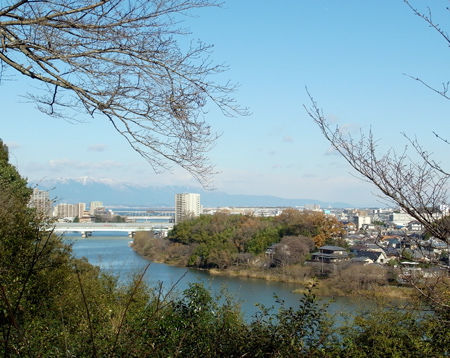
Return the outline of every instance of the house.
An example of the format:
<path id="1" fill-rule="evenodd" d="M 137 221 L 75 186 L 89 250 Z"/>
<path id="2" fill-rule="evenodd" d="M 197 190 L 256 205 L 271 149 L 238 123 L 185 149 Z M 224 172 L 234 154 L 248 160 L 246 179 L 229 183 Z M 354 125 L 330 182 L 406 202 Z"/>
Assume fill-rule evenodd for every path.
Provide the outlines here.
<path id="1" fill-rule="evenodd" d="M 271 246 L 266 249 L 265 254 L 269 256 L 271 256 L 275 253 L 275 249 L 277 244 L 272 244 Z"/>
<path id="2" fill-rule="evenodd" d="M 355 223 L 351 222 L 346 223 L 342 224 L 344 225 L 344 229 L 349 233 L 351 232 L 355 232 L 356 231 L 356 227 Z"/>
<path id="3" fill-rule="evenodd" d="M 388 238 L 383 241 L 387 246 L 388 247 L 392 248 L 397 249 L 401 247 L 401 238 L 393 237 L 389 237 L 391 238 Z"/>
<path id="4" fill-rule="evenodd" d="M 367 257 L 355 257 L 351 259 L 352 264 L 353 263 L 356 263 L 364 265 L 373 264 L 374 262 L 373 260 Z"/>
<path id="5" fill-rule="evenodd" d="M 386 264 L 388 262 L 388 258 L 384 251 L 367 251 L 361 250 L 359 251 L 358 251 L 356 256 L 359 258 L 366 258 L 370 259 L 374 263 L 382 264 Z"/>
<path id="6" fill-rule="evenodd" d="M 422 231 L 423 229 L 423 225 L 419 222 L 414 220 L 414 221 L 409 222 L 407 226 L 408 230 L 413 231 Z"/>
<path id="7" fill-rule="evenodd" d="M 421 242 L 419 246 L 428 250 L 428 251 L 432 251 L 436 254 L 441 254 L 444 252 L 448 252 L 449 248 L 448 244 L 441 240 L 432 237 L 428 240 L 424 241 Z"/>
<path id="8" fill-rule="evenodd" d="M 390 246 L 386 248 L 385 252 L 389 260 L 390 259 L 395 259 L 401 257 L 401 250 L 393 247 L 391 247 Z"/>
<path id="9" fill-rule="evenodd" d="M 350 248 L 350 252 L 355 255 L 360 251 L 382 252 L 384 252 L 383 248 L 382 248 L 376 244 L 372 243 L 363 243 L 365 244 L 356 245 Z"/>
<path id="10" fill-rule="evenodd" d="M 319 252 L 312 253 L 312 260 L 325 263 L 333 263 L 345 261 L 349 260 L 348 254 L 345 248 L 334 246 L 327 245 L 319 248 Z"/>

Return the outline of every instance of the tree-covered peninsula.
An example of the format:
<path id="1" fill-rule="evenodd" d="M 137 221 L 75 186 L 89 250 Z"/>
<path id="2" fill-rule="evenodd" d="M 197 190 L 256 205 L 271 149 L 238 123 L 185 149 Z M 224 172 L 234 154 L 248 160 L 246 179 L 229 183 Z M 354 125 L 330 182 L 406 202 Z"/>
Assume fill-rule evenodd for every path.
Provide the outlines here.
<path id="1" fill-rule="evenodd" d="M 293 209 L 285 209 L 280 216 L 267 218 L 248 215 L 231 215 L 226 212 L 218 212 L 213 215 L 204 215 L 184 221 L 174 226 L 167 238 L 157 238 L 147 233 L 137 233 L 134 243 L 135 249 L 143 255 L 153 259 L 199 268 L 216 268 L 223 269 L 235 266 L 244 266 L 260 264 L 272 266 L 284 266 L 305 261 L 313 248 L 327 244 L 343 243 L 342 239 L 343 229 L 342 224 L 335 219 L 320 212 L 307 211 L 303 212 Z M 270 260 L 265 260 L 268 253 Z"/>
<path id="2" fill-rule="evenodd" d="M 286 209 L 277 217 L 259 217 L 248 215 L 236 215 L 225 212 L 217 212 L 212 215 L 204 215 L 179 222 L 169 233 L 167 238 L 157 237 L 147 232 L 136 233 L 133 246 L 138 253 L 152 261 L 209 270 L 211 274 L 256 278 L 275 281 L 292 282 L 300 284 L 300 291 L 318 278 L 316 290 L 320 294 L 326 296 L 371 296 L 376 295 L 383 297 L 408 298 L 411 292 L 410 288 L 399 286 L 395 279 L 395 273 L 391 266 L 370 265 L 366 266 L 349 260 L 338 265 L 332 265 L 311 261 L 313 251 L 324 245 L 348 246 L 343 238 L 344 230 L 342 224 L 335 218 L 316 211 L 299 211 L 295 209 Z"/>
<path id="3" fill-rule="evenodd" d="M 0 141 L 0 355 L 4 357 L 326 357 L 361 357 L 388 356 L 407 357 L 448 357 L 450 342 L 448 324 L 448 310 L 434 310 L 425 316 L 410 310 L 398 311 L 390 308 L 357 316 L 346 324 L 337 327 L 322 305 L 316 300 L 313 286 L 300 296 L 298 308 L 285 307 L 282 303 L 278 312 L 263 308 L 249 321 L 245 321 L 232 298 L 213 297 L 202 287 L 196 284 L 178 295 L 166 295 L 177 288 L 146 287 L 143 280 L 145 272 L 136 273 L 135 279 L 127 284 L 119 284 L 116 278 L 91 265 L 85 260 L 74 258 L 69 247 L 63 239 L 52 234 L 52 222 L 28 205 L 31 192 L 26 181 L 8 161 L 8 149 Z M 248 253 L 259 252 L 259 239 L 249 240 L 243 247 Z M 263 220 L 258 224 L 266 234 L 279 225 Z"/>

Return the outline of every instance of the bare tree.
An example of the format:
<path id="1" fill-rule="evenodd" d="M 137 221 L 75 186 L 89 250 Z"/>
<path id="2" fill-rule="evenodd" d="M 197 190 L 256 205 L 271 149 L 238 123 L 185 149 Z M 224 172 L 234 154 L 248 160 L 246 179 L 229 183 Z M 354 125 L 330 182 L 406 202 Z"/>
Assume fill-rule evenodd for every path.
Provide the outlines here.
<path id="1" fill-rule="evenodd" d="M 361 133 L 360 137 L 356 139 L 342 130 L 338 126 L 332 127 L 315 100 L 310 96 L 311 106 L 306 109 L 308 114 L 317 124 L 325 137 L 331 144 L 354 169 L 366 179 L 380 190 L 383 198 L 388 198 L 390 202 L 397 205 L 423 225 L 433 236 L 447 241 L 450 234 L 446 226 L 436 225 L 437 214 L 441 205 L 448 203 L 448 187 L 450 175 L 432 164 L 430 159 L 426 160 L 421 157 L 414 159 L 408 155 L 407 147 L 399 153 L 392 149 L 380 155 L 377 150 L 377 142 L 371 131 L 367 134 Z"/>
<path id="2" fill-rule="evenodd" d="M 424 148 L 417 139 L 405 136 L 413 150 L 409 151 L 407 146 L 400 152 L 391 148 L 386 152 L 380 154 L 378 143 L 372 132 L 362 133 L 357 137 L 353 137 L 338 126 L 332 126 L 312 96 L 307 90 L 310 101 L 310 106 L 304 106 L 308 114 L 316 123 L 324 136 L 332 146 L 363 178 L 377 187 L 384 198 L 398 206 L 422 224 L 427 232 L 444 241 L 449 249 L 450 241 L 450 234 L 447 217 L 443 218 L 439 211 L 440 205 L 449 204 L 448 190 L 450 178 L 450 171 L 434 160 L 432 154 Z M 450 282 L 446 276 L 439 275 L 426 282 L 418 280 L 411 276 L 409 281 L 435 310 L 445 312 L 448 322 L 448 315 L 450 308 L 450 302 L 443 292 L 448 292 Z M 434 20 L 430 9 L 425 12 L 420 11 L 412 5 L 410 1 L 403 0 L 413 13 L 421 18 L 445 40 L 446 44 L 450 45 L 449 37 L 446 31 Z M 436 88 L 418 77 L 406 75 L 418 81 L 444 98 L 449 100 L 448 91 L 449 82 L 442 82 L 442 89 Z M 446 137 L 447 133 L 441 134 L 433 132 L 446 145 L 450 145 Z M 444 13 L 449 13 L 448 6 Z"/>
<path id="3" fill-rule="evenodd" d="M 300 235 L 298 236 L 284 236 L 279 243 L 275 245 L 275 250 L 273 257 L 274 264 L 277 266 L 283 266 L 301 263 L 305 260 L 306 256 L 314 247 L 314 239 L 304 236 Z"/>
<path id="4" fill-rule="evenodd" d="M 212 76 L 225 70 L 224 66 L 212 64 L 208 54 L 211 47 L 201 42 L 186 44 L 188 33 L 180 27 L 180 22 L 190 9 L 219 5 L 213 0 L 136 0 L 132 1 L 110 0 L 4 0 L 0 6 L 0 54 L 1 76 L 7 68 L 44 84 L 42 94 L 29 95 L 37 104 L 39 109 L 51 116 L 73 119 L 75 114 L 83 110 L 93 117 L 104 116 L 127 141 L 131 147 L 147 160 L 156 171 L 169 168 L 174 163 L 186 169 L 204 185 L 213 170 L 206 155 L 217 136 L 204 119 L 204 107 L 209 102 L 215 103 L 226 116 L 245 113 L 230 96 L 235 87 L 229 83 L 220 84 L 212 80 Z"/>
<path id="5" fill-rule="evenodd" d="M 407 145 L 400 153 L 392 149 L 383 154 L 379 154 L 377 142 L 371 131 L 362 134 L 356 139 L 337 126 L 332 126 L 325 116 L 315 100 L 308 91 L 311 103 L 309 107 L 304 106 L 308 114 L 317 124 L 325 137 L 351 166 L 366 179 L 380 190 L 383 198 L 387 198 L 421 223 L 427 231 L 436 237 L 448 242 L 450 234 L 446 225 L 438 225 L 436 221 L 436 215 L 440 206 L 449 203 L 448 188 L 450 177 L 450 172 L 432 158 L 431 153 L 424 149 L 417 139 L 405 136 L 416 153 L 409 153 Z M 431 27 L 450 45 L 448 33 L 434 21 L 429 7 L 427 13 L 420 11 L 412 5 L 410 1 L 403 0 L 413 13 L 421 18 Z M 427 87 L 440 94 L 443 98 L 448 99 L 448 82 L 444 82 L 442 91 L 433 87 L 417 77 L 409 76 L 419 81 Z M 444 143 L 449 144 L 443 135 L 435 133 Z M 449 12 L 448 6 L 444 11 Z"/>

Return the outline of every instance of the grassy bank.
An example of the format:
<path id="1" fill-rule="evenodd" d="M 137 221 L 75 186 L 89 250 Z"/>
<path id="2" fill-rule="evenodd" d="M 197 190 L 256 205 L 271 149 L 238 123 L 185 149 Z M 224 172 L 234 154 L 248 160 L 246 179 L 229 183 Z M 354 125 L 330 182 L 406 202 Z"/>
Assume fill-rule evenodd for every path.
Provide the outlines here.
<path id="1" fill-rule="evenodd" d="M 326 297 L 363 297 L 371 299 L 375 298 L 394 299 L 408 300 L 413 298 L 415 292 L 414 288 L 387 284 L 382 285 L 380 284 L 373 285 L 368 287 L 348 290 L 334 285 L 334 278 L 316 279 L 316 292 L 319 296 Z M 303 278 L 295 277 L 287 273 L 270 272 L 270 270 L 242 269 L 236 268 L 223 270 L 217 269 L 212 269 L 208 270 L 210 274 L 219 276 L 261 279 L 268 281 L 291 283 L 298 284 L 300 287 L 292 291 L 301 294 L 305 293 L 307 289 L 315 279 L 311 277 L 307 277 Z M 345 282 L 340 283 L 345 285 Z"/>
<path id="2" fill-rule="evenodd" d="M 411 288 L 394 285 L 393 275 L 389 268 L 373 265 L 364 266 L 359 264 L 336 266 L 332 271 L 330 266 L 325 274 L 316 265 L 302 265 L 298 264 L 279 267 L 268 267 L 262 255 L 260 259 L 245 265 L 235 265 L 224 268 L 201 268 L 206 270 L 212 275 L 257 279 L 269 281 L 298 284 L 298 288 L 293 292 L 303 293 L 305 288 L 313 281 L 317 281 L 317 294 L 324 297 L 334 297 L 338 296 L 397 299 L 410 299 L 413 293 Z M 189 258 L 192 252 L 191 247 L 161 239 L 142 239 L 134 241 L 133 247 L 136 252 L 150 261 L 183 267 L 189 267 Z"/>

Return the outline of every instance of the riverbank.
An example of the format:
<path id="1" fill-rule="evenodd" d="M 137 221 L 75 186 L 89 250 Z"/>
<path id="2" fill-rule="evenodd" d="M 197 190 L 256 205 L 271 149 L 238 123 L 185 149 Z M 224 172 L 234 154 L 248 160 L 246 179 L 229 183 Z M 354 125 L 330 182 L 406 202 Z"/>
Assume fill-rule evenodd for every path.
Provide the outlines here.
<path id="1" fill-rule="evenodd" d="M 315 283 L 317 296 L 326 297 L 362 297 L 372 299 L 382 299 L 411 300 L 416 292 L 410 287 L 391 285 L 384 285 L 378 284 L 363 288 L 346 290 L 342 288 L 333 285 L 334 279 L 317 279 L 309 277 L 301 279 L 293 277 L 288 274 L 268 272 L 268 270 L 242 269 L 228 269 L 224 270 L 214 269 L 207 270 L 210 274 L 215 276 L 234 277 L 256 279 L 260 279 L 268 281 L 298 284 L 300 287 L 292 291 L 301 294 L 305 292 L 307 288 L 313 283 Z"/>
<path id="2" fill-rule="evenodd" d="M 273 282 L 278 282 L 299 285 L 292 291 L 299 294 L 305 292 L 305 288 L 315 282 L 317 295 L 324 297 L 360 297 L 372 299 L 380 299 L 411 300 L 415 291 L 409 287 L 394 285 L 388 283 L 389 274 L 388 269 L 377 265 L 371 265 L 365 266 L 357 264 L 339 268 L 331 275 L 325 278 L 316 279 L 314 267 L 306 265 L 293 265 L 285 267 L 271 268 L 245 267 L 234 266 L 222 269 L 216 268 L 197 268 L 198 270 L 207 272 L 213 276 L 217 276 L 250 279 L 258 279 Z M 132 245 L 133 250 L 146 260 L 178 267 L 189 267 L 184 255 L 166 255 L 158 254 L 156 250 L 150 255 L 143 254 L 136 245 Z"/>

